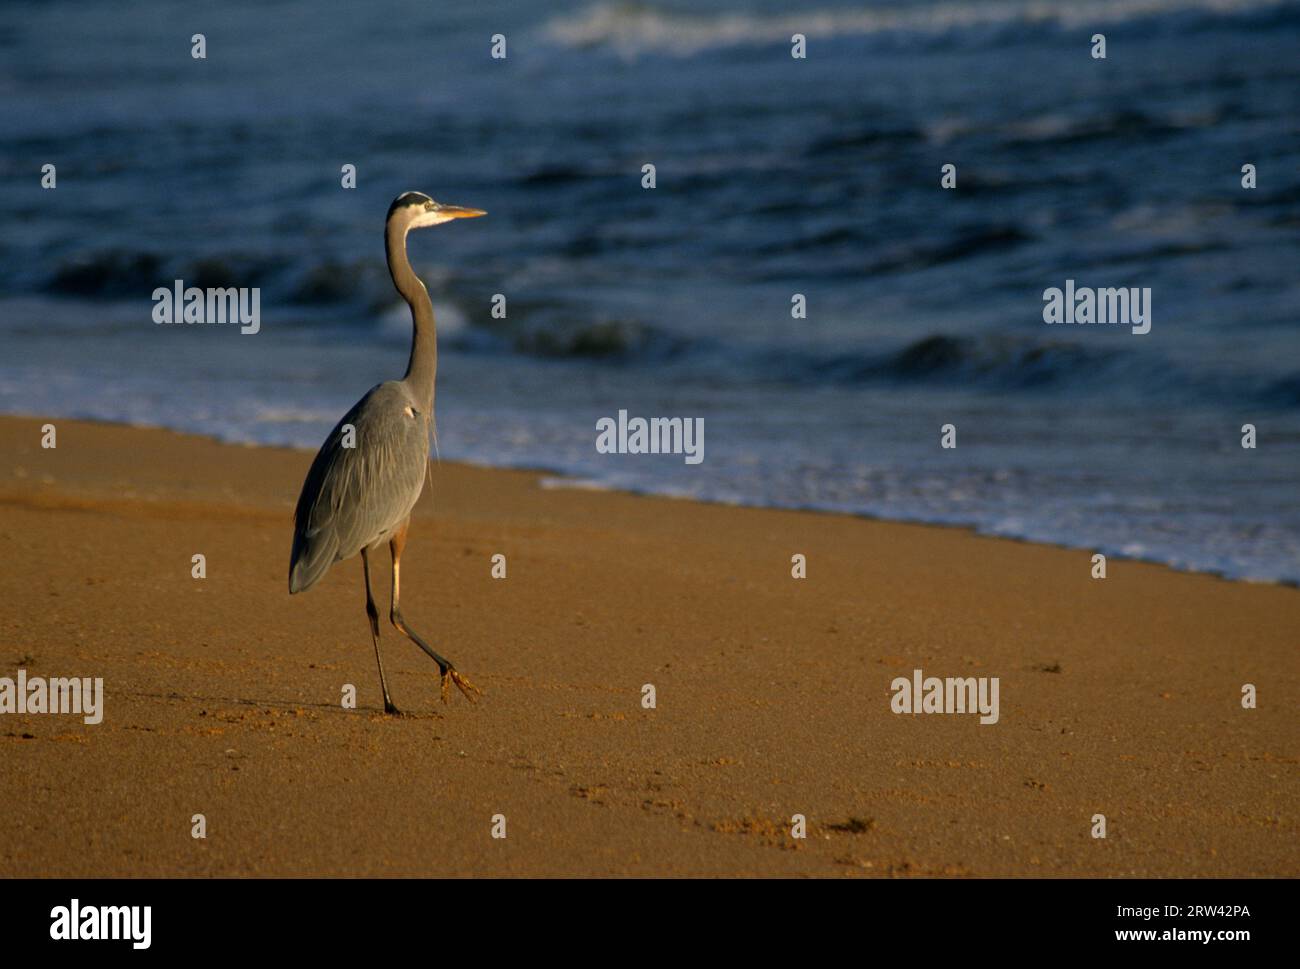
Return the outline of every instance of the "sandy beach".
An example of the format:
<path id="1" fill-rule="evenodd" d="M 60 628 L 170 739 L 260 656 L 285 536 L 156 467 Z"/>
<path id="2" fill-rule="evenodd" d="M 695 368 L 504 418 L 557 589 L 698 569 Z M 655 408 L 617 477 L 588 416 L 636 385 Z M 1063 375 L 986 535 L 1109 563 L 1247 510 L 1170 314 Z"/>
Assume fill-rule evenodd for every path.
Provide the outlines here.
<path id="1" fill-rule="evenodd" d="M 1104 581 L 1091 578 L 1091 553 L 977 536 L 970 531 L 540 486 L 545 475 L 439 464 L 417 510 L 403 564 L 403 609 L 409 621 L 486 693 L 479 703 L 440 702 L 436 667 L 385 622 L 381 633 L 391 689 L 407 718 L 383 716 L 358 559 L 337 564 L 317 589 L 291 599 L 285 587 L 293 507 L 310 452 L 229 446 L 169 432 L 57 420 L 57 449 L 41 448 L 41 418 L 0 418 L 1 675 L 103 677 L 103 723 L 50 714 L 0 714 L 0 876 L 336 875 L 1294 876 L 1300 873 L 1297 831 L 1300 589 L 1237 583 L 1112 558 Z M 937 677 L 998 677 L 999 722 L 961 714 L 898 715 L 891 710 L 891 682 L 918 669 Z M 791 578 L 793 554 L 807 556 L 807 579 Z M 1241 690 L 1255 684 L 1259 708 L 1242 709 Z M 491 577 L 492 555 L 506 556 L 507 578 Z M 341 706 L 344 684 L 356 685 L 357 709 Z M 789 836 L 795 814 L 806 817 L 807 838 Z M 191 577 L 193 555 L 206 556 L 206 579 Z M 1106 815 L 1107 837 L 1091 837 L 1094 814 Z M 191 837 L 193 815 L 205 815 L 207 838 Z M 656 708 L 642 707 L 643 685 L 655 686 Z M 506 838 L 493 838 L 495 815 L 504 815 Z"/>

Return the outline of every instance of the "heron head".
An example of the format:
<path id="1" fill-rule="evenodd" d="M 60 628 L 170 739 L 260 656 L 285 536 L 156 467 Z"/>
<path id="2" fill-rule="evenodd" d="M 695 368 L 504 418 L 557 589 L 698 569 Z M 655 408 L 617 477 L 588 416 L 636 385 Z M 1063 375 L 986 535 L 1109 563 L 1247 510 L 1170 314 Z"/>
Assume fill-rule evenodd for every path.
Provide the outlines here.
<path id="1" fill-rule="evenodd" d="M 419 228 L 437 225 L 454 219 L 478 217 L 487 214 L 482 210 L 439 203 L 428 196 L 418 192 L 405 192 L 397 197 L 389 208 L 388 221 L 401 220 L 407 229 Z"/>

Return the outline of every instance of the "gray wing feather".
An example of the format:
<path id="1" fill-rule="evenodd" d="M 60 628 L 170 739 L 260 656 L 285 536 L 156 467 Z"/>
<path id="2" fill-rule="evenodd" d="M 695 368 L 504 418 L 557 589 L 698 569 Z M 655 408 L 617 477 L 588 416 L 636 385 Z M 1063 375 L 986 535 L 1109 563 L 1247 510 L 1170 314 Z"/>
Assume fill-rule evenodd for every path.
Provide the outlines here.
<path id="1" fill-rule="evenodd" d="M 297 504 L 289 581 L 290 593 L 302 592 L 316 583 L 332 565 L 388 537 L 408 517 L 423 489 L 429 452 L 429 416 L 416 412 L 401 382 L 389 382 L 373 388 L 335 425 L 313 461 Z M 345 426 L 355 427 L 355 448 L 343 447 Z"/>

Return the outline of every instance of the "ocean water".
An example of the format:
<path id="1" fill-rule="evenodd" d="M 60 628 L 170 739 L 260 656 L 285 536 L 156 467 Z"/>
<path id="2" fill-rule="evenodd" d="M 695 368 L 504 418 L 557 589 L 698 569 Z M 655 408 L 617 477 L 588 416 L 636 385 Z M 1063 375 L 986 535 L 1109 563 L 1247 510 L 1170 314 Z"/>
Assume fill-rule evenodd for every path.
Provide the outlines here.
<path id="1" fill-rule="evenodd" d="M 382 221 L 390 199 L 411 188 L 491 214 L 412 235 L 411 257 L 433 293 L 441 334 L 437 451 L 446 459 L 551 469 L 593 486 L 947 523 L 1252 579 L 1300 581 L 1300 3 L 1265 0 L 927 0 L 472 3 L 234 2 L 209 10 L 167 3 L 51 2 L 0 6 L 0 411 L 119 420 L 211 434 L 228 440 L 314 447 L 357 396 L 405 367 L 410 322 L 384 271 Z M 261 330 L 154 325 L 151 292 L 178 277 L 189 285 L 261 287 Z M 1152 332 L 1044 324 L 1042 292 L 1065 283 L 1152 289 Z M 706 460 L 596 453 L 596 420 L 618 413 L 704 418 Z M 938 187 L 945 163 L 957 165 L 957 191 Z M 939 448 L 941 425 L 957 426 L 957 449 Z M 790 58 L 794 32 L 807 35 L 807 59 Z M 357 189 L 339 187 L 343 164 L 357 165 Z M 190 36 L 205 33 L 207 59 L 190 57 Z M 1088 56 L 1095 32 L 1107 36 L 1107 59 Z M 1242 164 L 1257 165 L 1258 188 L 1241 188 Z M 657 188 L 641 189 L 641 165 L 656 164 Z M 507 36 L 507 59 L 488 56 L 495 33 Z M 57 165 L 57 189 L 39 187 L 45 163 Z M 1257 426 L 1258 448 L 1239 446 L 1244 423 Z M 508 296 L 507 319 L 491 318 L 494 293 Z M 791 318 L 793 293 L 807 297 L 807 319 Z"/>

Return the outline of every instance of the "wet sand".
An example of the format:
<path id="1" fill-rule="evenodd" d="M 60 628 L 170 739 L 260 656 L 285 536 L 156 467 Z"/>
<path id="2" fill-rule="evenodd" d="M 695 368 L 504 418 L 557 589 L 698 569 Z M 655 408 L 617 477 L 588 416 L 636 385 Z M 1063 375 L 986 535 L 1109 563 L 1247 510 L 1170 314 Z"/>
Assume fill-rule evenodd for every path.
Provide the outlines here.
<path id="1" fill-rule="evenodd" d="M 969 531 L 539 486 L 540 474 L 438 464 L 414 517 L 402 573 L 405 617 L 486 693 L 478 704 L 440 701 L 436 666 L 385 622 L 381 632 L 391 692 L 408 717 L 383 716 L 358 559 L 337 564 L 317 588 L 291 599 L 286 584 L 292 509 L 310 452 L 228 446 L 176 433 L 58 420 L 57 449 L 40 448 L 41 418 L 0 417 L 0 635 L 0 677 L 104 677 L 104 722 L 90 726 L 74 715 L 0 713 L 0 875 L 763 875 L 1294 876 L 1300 873 L 1297 689 L 1300 685 L 1300 589 L 1235 583 L 1112 558 L 1106 580 L 1091 579 L 1091 553 L 976 536 Z M 894 714 L 890 682 L 917 669 L 927 676 L 999 678 L 999 722 L 982 725 L 977 714 Z M 791 578 L 793 554 L 807 555 L 807 579 Z M 1241 708 L 1245 683 L 1257 686 L 1258 709 Z M 380 609 L 387 616 L 387 556 L 382 557 Z M 507 578 L 493 579 L 491 556 L 506 555 Z M 806 839 L 789 836 L 793 815 L 806 817 Z M 193 815 L 206 816 L 207 839 L 191 837 Z M 1092 838 L 1093 815 L 1106 815 L 1107 838 Z M 206 556 L 206 579 L 191 577 L 194 554 Z M 345 684 L 356 686 L 357 709 L 341 706 Z M 643 685 L 654 684 L 656 708 L 642 707 Z M 493 838 L 495 815 L 505 816 L 505 839 Z"/>

